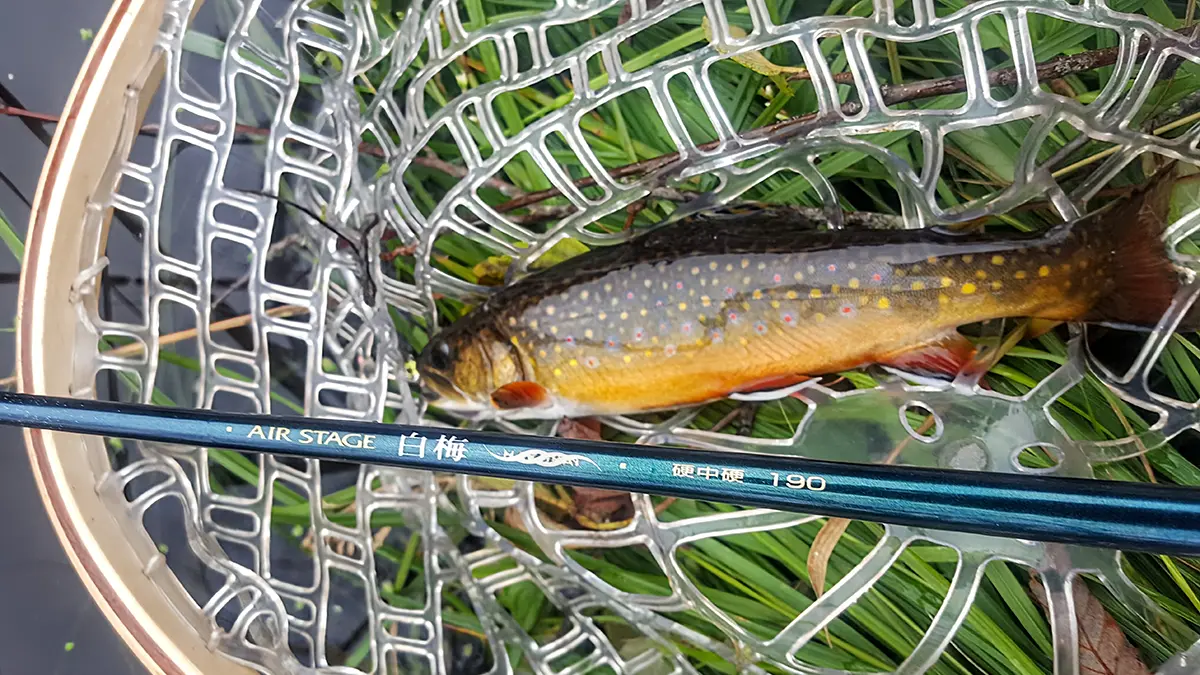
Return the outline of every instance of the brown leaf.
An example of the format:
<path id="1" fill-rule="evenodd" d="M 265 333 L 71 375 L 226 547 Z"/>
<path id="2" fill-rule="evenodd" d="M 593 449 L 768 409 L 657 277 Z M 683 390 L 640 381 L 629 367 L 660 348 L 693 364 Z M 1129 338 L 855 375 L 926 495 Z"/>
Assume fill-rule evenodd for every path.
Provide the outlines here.
<path id="1" fill-rule="evenodd" d="M 576 513 L 596 523 L 606 523 L 625 520 L 633 516 L 633 506 L 630 496 L 627 492 L 585 487 L 576 487 L 572 490 Z M 602 440 L 600 421 L 593 418 L 564 419 L 559 423 L 558 432 L 559 437 L 587 440 Z"/>
<path id="2" fill-rule="evenodd" d="M 1150 675 L 1150 671 L 1142 661 L 1139 652 L 1127 639 L 1121 628 L 1081 579 L 1077 579 L 1071 584 L 1079 633 L 1079 647 L 1080 675 Z M 1029 582 L 1036 601 L 1046 610 L 1048 605 L 1044 586 L 1035 578 Z"/>
<path id="3" fill-rule="evenodd" d="M 850 523 L 850 519 L 838 518 L 830 518 L 824 524 L 814 539 L 807 558 L 807 566 L 810 582 L 817 597 L 823 595 L 825 584 L 828 564 L 834 549 Z"/>
<path id="4" fill-rule="evenodd" d="M 590 418 L 572 419 L 568 418 L 563 420 L 559 423 L 558 430 L 558 436 L 565 438 L 585 440 L 602 440 L 601 427 L 600 422 L 594 418 Z"/>

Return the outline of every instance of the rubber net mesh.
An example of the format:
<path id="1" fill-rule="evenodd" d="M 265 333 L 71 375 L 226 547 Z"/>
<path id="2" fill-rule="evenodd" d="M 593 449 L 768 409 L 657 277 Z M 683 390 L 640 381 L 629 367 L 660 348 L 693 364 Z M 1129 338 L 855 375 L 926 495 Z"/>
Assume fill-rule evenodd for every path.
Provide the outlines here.
<path id="1" fill-rule="evenodd" d="M 419 322 L 436 322 L 435 298 L 477 299 L 484 289 L 436 264 L 452 232 L 485 244 L 522 271 L 568 236 L 593 246 L 622 239 L 591 224 L 701 177 L 709 188 L 679 213 L 725 204 L 784 171 L 806 178 L 836 227 L 843 226 L 829 163 L 871 156 L 890 174 L 905 228 L 959 223 L 1048 198 L 1062 219 L 1073 217 L 1123 169 L 1152 155 L 1196 162 L 1200 126 L 1157 133 L 1142 121 L 1149 90 L 1181 62 L 1198 59 L 1185 34 L 1105 3 L 989 0 L 959 7 L 878 0 L 859 15 L 800 16 L 776 23 L 766 2 L 604 0 L 514 3 L 510 18 L 472 23 L 473 3 L 416 2 L 389 26 L 364 2 L 276 4 L 209 0 L 189 28 L 190 1 L 170 3 L 157 47 L 167 74 L 158 90 L 131 93 L 110 196 L 96 197 L 88 236 L 107 230 L 107 258 L 83 261 L 76 285 L 82 364 L 76 375 L 76 393 L 178 406 L 409 422 L 425 415 L 408 363 Z M 966 661 L 991 638 L 967 616 L 994 560 L 1017 562 L 1038 573 L 1047 603 L 1055 673 L 1079 671 L 1073 580 L 1088 572 L 1132 614 L 1165 631 L 1177 625 L 1129 581 L 1114 552 L 876 525 L 822 595 L 786 586 L 741 606 L 700 586 L 686 563 L 697 550 L 719 560 L 726 542 L 786 541 L 799 568 L 821 517 L 717 506 L 664 511 L 662 499 L 635 494 L 627 521 L 609 529 L 564 525 L 548 515 L 553 488 L 383 468 L 276 459 L 214 449 L 108 442 L 114 471 L 98 480 L 100 490 L 145 529 L 197 607 L 214 649 L 268 672 L 689 673 L 723 663 L 748 672 L 836 673 L 865 671 L 827 659 L 829 640 L 861 648 L 872 672 L 921 673 L 954 655 Z M 1090 477 L 1094 466 L 1138 454 L 1197 425 L 1195 406 L 1154 392 L 1145 377 L 1167 343 L 1188 295 L 1133 349 L 1131 362 L 1096 370 L 1112 393 L 1150 412 L 1150 431 L 1107 442 L 1074 442 L 1045 409 L 1086 377 L 1086 349 L 1076 340 L 1054 371 L 1022 398 L 985 393 L 968 381 L 947 387 L 913 387 L 896 380 L 852 394 L 818 386 L 795 392 L 803 406 L 793 438 L 769 440 L 692 429 L 695 412 L 604 421 L 640 441 L 836 457 L 855 411 L 890 411 L 879 435 L 854 441 L 879 462 L 906 436 L 897 411 L 936 411 L 937 428 L 892 459 L 968 469 L 1025 472 L 1017 453 L 1032 444 L 1052 448 L 1059 461 L 1048 473 Z M 735 128 L 709 73 L 718 63 L 778 45 L 799 51 L 816 105 L 808 115 L 777 127 Z M 1028 20 L 1034 14 L 1105 32 L 1111 44 L 1108 85 L 1088 102 L 1056 94 L 1041 69 L 1047 46 L 1032 43 Z M 991 197 L 951 207 L 937 192 L 949 135 L 1017 122 L 1028 131 Z M 650 100 L 673 149 L 638 172 L 608 172 L 583 133 L 601 107 L 628 96 Z M 882 84 L 867 52 L 878 41 L 951 43 L 962 68 L 940 108 L 904 105 L 902 83 Z M 939 566 L 941 582 L 922 585 L 928 616 L 911 624 L 899 659 L 874 660 L 847 618 L 866 621 L 896 587 L 895 567 L 908 556 Z M 688 11 L 711 35 L 651 64 L 618 48 L 624 41 Z M 537 165 L 559 202 L 510 212 L 486 205 L 481 190 L 512 190 L 503 173 L 516 162 Z M 614 17 L 624 8 L 628 19 L 568 53 L 554 53 L 547 35 L 595 16 Z M 502 98 L 553 76 L 570 87 L 534 101 L 545 112 L 514 126 Z M 503 75 L 481 84 L 464 75 L 450 88 L 442 70 L 486 57 Z M 1097 141 L 1108 145 L 1083 178 L 1058 181 L 1074 150 Z M 599 550 L 652 561 L 658 575 L 627 576 L 620 564 L 575 555 Z M 698 143 L 679 103 L 680 84 L 703 111 L 712 138 Z M 983 57 L 988 40 L 1012 45 L 1003 83 Z M 555 619 L 553 631 L 505 608 L 504 593 Z M 1195 672 L 1199 644 L 1160 665 L 1162 675 Z M 1080 132 L 1076 142 L 1049 154 L 1043 145 L 1065 123 Z M 1167 238 L 1179 245 L 1200 222 L 1195 212 L 1181 214 Z M 416 169 L 439 170 L 436 195 L 405 177 Z M 278 193 L 329 221 L 344 237 L 300 211 L 254 191 Z M 757 606 L 787 615 L 779 631 L 749 617 Z M 890 150 L 897 135 L 919 135 L 920 155 Z M 137 106 L 154 95 L 145 129 L 134 128 Z M 397 238 L 403 254 L 381 262 L 383 243 Z M 554 433 L 556 425 L 502 427 L 518 433 Z M 568 174 L 559 158 L 575 156 L 588 175 Z M 451 146 L 460 164 L 441 160 Z M 821 46 L 840 39 L 833 57 Z"/>

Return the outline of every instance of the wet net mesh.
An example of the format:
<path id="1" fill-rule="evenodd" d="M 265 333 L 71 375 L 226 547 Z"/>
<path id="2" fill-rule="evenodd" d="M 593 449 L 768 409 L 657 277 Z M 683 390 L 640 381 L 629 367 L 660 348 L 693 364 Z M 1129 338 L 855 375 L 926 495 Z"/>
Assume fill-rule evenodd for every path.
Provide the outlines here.
<path id="1" fill-rule="evenodd" d="M 189 29 L 190 1 L 170 2 L 158 45 L 167 72 L 141 132 L 132 125 L 139 97 L 131 97 L 112 195 L 96 197 L 89 228 L 108 228 L 107 258 L 84 261 L 77 281 L 80 347 L 92 356 L 76 372 L 77 394 L 172 405 L 387 421 L 417 421 L 426 413 L 410 368 L 413 336 L 438 320 L 436 298 L 477 299 L 485 289 L 435 264 L 446 236 L 456 232 L 510 257 L 523 272 L 567 235 L 592 246 L 625 237 L 592 226 L 598 219 L 701 176 L 710 188 L 679 212 L 725 205 L 781 171 L 802 175 L 818 193 L 834 228 L 844 225 L 827 163 L 844 152 L 875 158 L 890 174 L 905 228 L 961 223 L 1047 197 L 1062 218 L 1075 217 L 1120 171 L 1150 155 L 1196 162 L 1200 127 L 1183 125 L 1167 134 L 1145 122 L 1148 91 L 1182 61 L 1200 59 L 1187 34 L 1100 1 L 988 0 L 949 11 L 944 4 L 879 1 L 864 16 L 804 16 L 776 23 L 764 0 L 629 2 L 625 21 L 568 53 L 554 53 L 548 33 L 627 6 L 617 0 L 522 4 L 512 16 L 478 28 L 469 3 L 415 2 L 395 25 L 382 25 L 367 3 L 207 2 Z M 821 517 L 715 506 L 665 518 L 660 498 L 635 494 L 630 521 L 611 530 L 562 526 L 542 509 L 546 486 L 255 456 L 222 450 L 109 441 L 114 471 L 98 484 L 113 506 L 140 521 L 205 618 L 215 649 L 268 672 L 691 673 L 721 661 L 746 672 L 861 673 L 820 659 L 828 639 L 849 640 L 845 621 L 878 593 L 903 557 L 940 547 L 949 570 L 900 660 L 875 672 L 923 673 L 952 652 L 992 561 L 1007 560 L 1036 570 L 1045 589 L 1056 673 L 1079 671 L 1073 580 L 1087 572 L 1147 625 L 1177 625 L 1129 580 L 1113 552 L 883 526 L 820 596 L 787 588 L 757 602 L 792 612 L 784 629 L 767 631 L 700 587 L 682 563 L 695 550 L 720 553 L 723 541 L 817 525 Z M 897 380 L 849 393 L 816 385 L 798 393 L 804 411 L 792 438 L 767 440 L 693 429 L 694 409 L 665 417 L 609 419 L 604 424 L 644 442 L 834 457 L 855 411 L 889 411 L 879 436 L 859 440 L 867 459 L 881 460 L 908 433 L 905 410 L 934 411 L 938 425 L 893 459 L 969 469 L 1090 476 L 1094 466 L 1138 454 L 1197 425 L 1195 406 L 1155 392 L 1146 380 L 1190 294 L 1132 351 L 1132 362 L 1098 370 L 1112 393 L 1150 412 L 1150 431 L 1107 442 L 1075 442 L 1046 408 L 1085 378 L 1087 351 L 1077 340 L 1055 371 L 1020 398 L 982 392 L 969 381 L 949 387 L 914 387 Z M 799 51 L 817 106 L 800 119 L 736 129 L 708 75 L 717 63 L 781 44 Z M 1028 124 L 1009 182 L 986 198 L 951 207 L 937 193 L 949 135 L 1014 122 Z M 1027 24 L 1032 12 L 1107 33 L 1111 39 L 1109 84 L 1084 103 L 1052 92 Z M 632 173 L 606 171 L 581 131 L 600 107 L 632 95 L 651 100 L 674 151 Z M 903 83 L 882 84 L 866 52 L 877 41 L 952 43 L 962 68 L 941 109 L 903 106 Z M 620 44 L 682 11 L 704 16 L 711 39 L 652 63 L 621 55 Z M 481 199 L 512 162 L 534 162 L 561 199 L 558 206 L 502 211 Z M 497 100 L 555 75 L 570 82 L 546 113 L 515 129 Z M 653 561 L 663 582 L 654 593 L 613 565 L 584 564 L 572 552 L 619 550 Z M 430 84 L 448 65 L 481 58 L 485 45 L 503 76 L 485 83 Z M 697 143 L 671 84 L 687 84 L 716 139 Z M 538 630 L 497 600 L 515 592 L 560 622 L 557 631 Z M 1076 148 L 1107 143 L 1104 156 L 1082 180 L 1057 180 Z M 1002 80 L 983 56 L 984 28 L 1012 44 Z M 1027 468 L 1016 456 L 1030 445 L 1050 448 L 1060 461 L 1051 469 Z M 1199 644 L 1160 665 L 1162 675 L 1194 672 Z M 1065 122 L 1081 132 L 1076 143 L 1049 155 L 1043 144 Z M 885 141 L 894 133 L 919 135 L 921 155 L 900 157 Z M 415 166 L 442 170 L 436 195 L 405 179 Z M 1167 235 L 1173 245 L 1187 240 L 1200 216 L 1185 212 Z M 570 152 L 588 175 L 571 175 L 557 159 Z M 399 239 L 403 254 L 380 262 L 388 239 Z M 840 39 L 836 70 L 820 43 Z M 547 425 L 502 427 L 518 433 L 553 433 Z M 440 158 L 451 145 L 462 163 L 447 167 Z M 313 212 L 306 214 L 256 190 L 277 194 Z M 381 87 L 363 76 L 383 72 Z"/>

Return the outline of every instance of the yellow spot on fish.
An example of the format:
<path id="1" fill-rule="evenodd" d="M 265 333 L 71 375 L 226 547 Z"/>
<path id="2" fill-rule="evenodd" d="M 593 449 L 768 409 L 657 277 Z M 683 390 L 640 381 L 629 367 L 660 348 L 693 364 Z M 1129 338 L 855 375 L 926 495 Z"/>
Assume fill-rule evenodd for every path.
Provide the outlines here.
<path id="1" fill-rule="evenodd" d="M 796 299 L 799 295 L 794 291 L 787 291 L 785 295 L 786 299 L 792 300 Z"/>
<path id="2" fill-rule="evenodd" d="M 810 292 L 809 296 L 812 298 L 819 298 L 822 296 L 822 292 L 818 289 L 812 289 Z"/>
<path id="3" fill-rule="evenodd" d="M 929 264 L 935 264 L 937 261 L 937 257 L 935 256 L 930 256 L 926 259 Z"/>
<path id="4" fill-rule="evenodd" d="M 796 271 L 793 276 L 796 281 L 802 281 L 804 277 L 803 273 L 799 271 Z"/>
<path id="5" fill-rule="evenodd" d="M 619 316 L 620 320 L 624 320 L 628 319 L 628 312 L 622 311 Z"/>
<path id="6" fill-rule="evenodd" d="M 699 267 L 692 267 L 690 271 L 692 275 L 698 275 L 700 271 Z"/>
<path id="7" fill-rule="evenodd" d="M 650 350 L 645 350 L 644 352 L 644 356 L 647 357 L 651 357 L 654 353 Z"/>
<path id="8" fill-rule="evenodd" d="M 914 281 L 911 286 L 912 290 L 916 291 L 920 291 L 925 289 L 925 284 L 920 281 Z"/>
<path id="9" fill-rule="evenodd" d="M 743 337 L 739 337 L 739 343 L 743 346 L 744 346 L 748 345 L 748 341 L 747 338 Z"/>
<path id="10" fill-rule="evenodd" d="M 752 296 L 753 299 L 758 300 L 762 298 L 762 293 L 761 291 L 757 289 L 753 291 Z"/>
<path id="11" fill-rule="evenodd" d="M 836 294 L 840 291 L 840 286 L 834 283 L 831 287 L 831 293 Z"/>
<path id="12" fill-rule="evenodd" d="M 687 305 L 685 302 L 682 302 L 678 303 L 678 308 L 680 311 L 684 311 L 687 309 Z"/>
<path id="13" fill-rule="evenodd" d="M 1000 281 L 993 281 L 992 283 L 991 281 L 991 286 L 992 290 L 1000 290 L 1002 287 L 1002 282 Z"/>
<path id="14" fill-rule="evenodd" d="M 517 319 L 514 317 L 510 317 L 508 320 L 508 324 L 511 326 L 515 326 L 517 323 Z"/>
<path id="15" fill-rule="evenodd" d="M 1044 277 L 1048 276 L 1050 273 L 1050 267 L 1044 265 L 1039 268 L 1038 272 L 1039 276 Z"/>
<path id="16" fill-rule="evenodd" d="M 734 267 L 732 263 L 730 263 L 726 265 L 726 271 L 733 271 Z"/>
<path id="17" fill-rule="evenodd" d="M 590 294 L 589 290 L 584 290 L 580 292 L 580 299 L 583 300 L 587 300 Z"/>
<path id="18" fill-rule="evenodd" d="M 744 303 L 741 303 L 742 308 L 747 311 L 750 310 L 750 304 L 747 302 L 743 302 Z"/>
<path id="19" fill-rule="evenodd" d="M 748 276 L 744 276 L 742 279 L 742 284 L 745 285 L 749 285 L 751 282 L 751 278 Z"/>
<path id="20" fill-rule="evenodd" d="M 547 358 L 548 354 L 545 350 L 539 350 L 539 356 L 543 358 Z"/>
<path id="21" fill-rule="evenodd" d="M 551 326 L 550 330 L 551 334 L 557 335 L 558 331 L 558 327 L 556 326 Z"/>
<path id="22" fill-rule="evenodd" d="M 921 269 L 920 265 L 915 265 L 915 264 L 910 268 L 910 272 L 916 274 L 914 273 L 919 273 Z"/>
<path id="23" fill-rule="evenodd" d="M 741 263 L 741 268 L 745 269 L 745 268 L 749 267 L 750 263 L 751 262 L 747 259 L 742 259 L 740 265 Z"/>
<path id="24" fill-rule="evenodd" d="M 780 302 L 776 300 L 772 300 L 770 304 L 773 309 L 777 309 L 781 306 Z"/>
<path id="25" fill-rule="evenodd" d="M 941 277 L 941 283 L 942 287 L 948 287 L 953 284 L 953 280 L 949 277 Z"/>
<path id="26" fill-rule="evenodd" d="M 552 316 L 556 313 L 556 309 L 553 305 L 546 307 L 546 314 Z"/>
<path id="27" fill-rule="evenodd" d="M 709 296 L 701 296 L 701 300 L 702 306 L 707 307 L 711 306 L 711 300 Z"/>
<path id="28" fill-rule="evenodd" d="M 1027 273 L 1024 271 L 1018 271 L 1014 274 L 1014 278 L 1019 279 L 1024 279 L 1027 277 Z"/>
<path id="29" fill-rule="evenodd" d="M 824 314 L 820 313 L 815 313 L 814 316 L 815 321 L 820 322 L 824 321 L 826 317 L 825 316 Z"/>
<path id="30" fill-rule="evenodd" d="M 939 293 L 938 298 L 939 304 L 945 305 L 950 303 L 950 299 L 947 295 L 943 293 Z"/>
<path id="31" fill-rule="evenodd" d="M 629 363 L 632 361 L 632 357 L 629 355 L 625 355 L 624 357 L 623 355 L 623 360 L 625 363 Z"/>
<path id="32" fill-rule="evenodd" d="M 564 350 L 563 349 L 561 345 L 555 345 L 553 349 L 555 353 L 560 353 Z"/>
<path id="33" fill-rule="evenodd" d="M 607 317 L 607 313 L 603 311 L 600 311 L 597 316 L 599 320 L 605 320 Z"/>
<path id="34" fill-rule="evenodd" d="M 589 339 L 593 339 L 594 333 L 592 329 L 585 329 L 584 334 L 585 338 Z"/>
<path id="35" fill-rule="evenodd" d="M 573 367 L 577 367 L 579 362 L 575 359 L 573 358 L 568 361 L 569 365 Z"/>
<path id="36" fill-rule="evenodd" d="M 888 309 L 890 306 L 890 300 L 886 297 L 880 297 L 876 305 L 881 309 Z"/>
<path id="37" fill-rule="evenodd" d="M 611 283 L 605 283 L 603 289 L 604 287 L 605 292 L 610 292 L 614 289 Z"/>
<path id="38" fill-rule="evenodd" d="M 698 318 L 698 321 L 703 322 L 707 319 L 705 314 L 699 314 L 697 318 Z"/>
<path id="39" fill-rule="evenodd" d="M 987 274 L 985 271 L 981 270 L 977 270 L 975 274 L 976 278 L 983 280 L 987 278 Z"/>
<path id="40" fill-rule="evenodd" d="M 563 372 L 560 368 L 555 368 L 552 373 L 556 376 L 562 376 Z"/>
<path id="41" fill-rule="evenodd" d="M 510 338 L 510 342 L 515 346 L 519 346 L 519 341 L 517 336 L 513 336 L 511 337 Z"/>
<path id="42" fill-rule="evenodd" d="M 961 292 L 968 295 L 973 294 L 976 290 L 976 286 L 972 283 L 969 282 L 964 284 L 961 288 Z"/>
<path id="43" fill-rule="evenodd" d="M 900 268 L 898 268 L 894 270 L 894 275 L 897 277 L 905 277 L 907 273 L 904 269 Z"/>
<path id="44" fill-rule="evenodd" d="M 538 327 L 538 321 L 536 320 L 532 320 L 529 324 L 530 329 L 536 330 Z"/>
<path id="45" fill-rule="evenodd" d="M 851 278 L 848 283 L 849 288 L 853 289 L 857 289 L 860 285 L 860 281 L 856 278 Z"/>
<path id="46" fill-rule="evenodd" d="M 644 308 L 642 308 L 639 312 L 640 316 L 644 317 L 648 314 L 648 310 Z"/>
<path id="47" fill-rule="evenodd" d="M 709 263 L 709 269 L 715 271 L 718 267 L 718 263 L 714 261 Z"/>
<path id="48" fill-rule="evenodd" d="M 970 254 L 967 254 L 962 256 L 962 261 L 965 263 L 969 264 L 973 262 L 974 258 L 974 256 Z"/>
<path id="49" fill-rule="evenodd" d="M 991 259 L 991 263 L 994 265 L 1003 265 L 1005 260 L 1003 256 L 999 255 L 994 255 Z"/>

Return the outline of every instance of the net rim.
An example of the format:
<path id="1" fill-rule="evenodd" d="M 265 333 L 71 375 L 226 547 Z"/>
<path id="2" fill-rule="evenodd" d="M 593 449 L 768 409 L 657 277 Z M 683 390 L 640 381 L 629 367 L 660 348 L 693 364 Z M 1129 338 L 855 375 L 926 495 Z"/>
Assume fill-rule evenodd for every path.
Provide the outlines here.
<path id="1" fill-rule="evenodd" d="M 168 4 L 167 0 L 115 0 L 96 35 L 74 82 L 43 165 L 32 204 L 18 296 L 16 344 L 16 390 L 27 394 L 72 395 L 71 351 L 54 348 L 74 341 L 73 332 L 61 329 L 76 322 L 72 303 L 51 301 L 70 293 L 77 262 L 90 253 L 79 235 L 88 201 L 107 173 L 104 166 L 119 141 L 123 117 L 112 110 L 120 108 L 128 91 L 156 85 L 162 74 L 161 67 L 147 69 Z M 252 671 L 210 648 L 205 642 L 207 620 L 200 611 L 189 617 L 180 613 L 181 604 L 168 580 L 170 573 L 165 560 L 146 535 L 133 529 L 134 521 L 106 508 L 96 488 L 96 478 L 108 470 L 95 464 L 94 459 L 106 455 L 99 439 L 58 432 L 24 429 L 24 438 L 33 476 L 46 513 L 73 569 L 107 620 L 140 663 L 152 673 L 187 675 L 213 672 L 248 673 Z M 90 252 L 94 260 L 104 243 L 99 246 Z"/>

